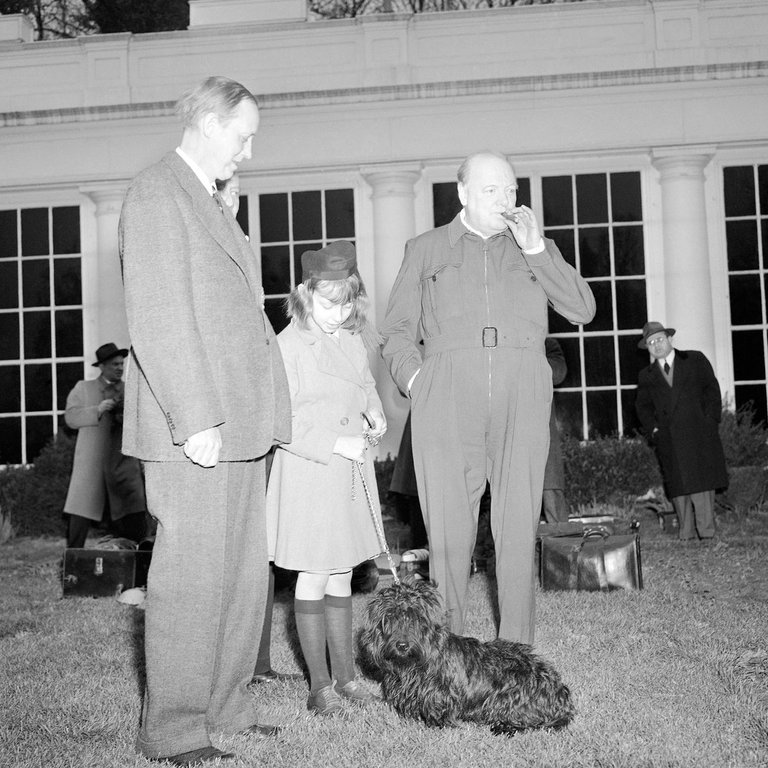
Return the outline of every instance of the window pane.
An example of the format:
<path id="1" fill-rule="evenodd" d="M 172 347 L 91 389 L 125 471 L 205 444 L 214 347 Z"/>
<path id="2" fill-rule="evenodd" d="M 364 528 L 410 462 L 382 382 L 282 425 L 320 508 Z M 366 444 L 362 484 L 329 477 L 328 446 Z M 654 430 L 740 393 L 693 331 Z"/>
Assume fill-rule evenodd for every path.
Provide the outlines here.
<path id="1" fill-rule="evenodd" d="M 286 193 L 260 195 L 259 199 L 260 215 L 261 242 L 274 242 L 287 241 L 289 237 L 287 195 Z"/>
<path id="2" fill-rule="evenodd" d="M 729 275 L 729 282 L 731 318 L 732 325 L 741 325 L 758 324 L 762 322 L 762 304 L 759 275 Z"/>
<path id="3" fill-rule="evenodd" d="M 0 413 L 10 413 L 20 412 L 21 389 L 20 378 L 20 368 L 15 364 L 14 366 L 0 366 Z"/>
<path id="4" fill-rule="evenodd" d="M 328 240 L 351 239 L 355 237 L 353 189 L 326 190 L 326 231 Z"/>
<path id="5" fill-rule="evenodd" d="M 21 210 L 22 256 L 49 255 L 48 227 L 48 208 L 37 208 Z"/>
<path id="6" fill-rule="evenodd" d="M 303 274 L 301 261 L 303 253 L 307 251 L 318 250 L 322 248 L 322 242 L 317 242 L 315 243 L 304 243 L 299 245 L 295 245 L 293 249 L 294 255 L 294 264 L 295 284 L 301 283 Z"/>
<path id="7" fill-rule="evenodd" d="M 265 299 L 265 312 L 271 323 L 274 329 L 275 333 L 278 333 L 286 327 L 289 321 L 284 311 L 284 299 Z"/>
<path id="8" fill-rule="evenodd" d="M 53 436 L 53 418 L 49 415 L 47 416 L 27 416 L 25 420 L 26 422 L 26 461 L 30 463 L 35 461 L 40 452 L 50 440 Z"/>
<path id="9" fill-rule="evenodd" d="M 290 279 L 290 265 L 288 260 L 289 250 L 288 245 L 263 246 L 261 250 L 263 287 L 266 294 L 287 293 L 291 290 Z"/>
<path id="10" fill-rule="evenodd" d="M 580 351 L 578 338 L 557 338 L 558 341 L 563 351 L 567 368 L 567 373 L 565 378 L 559 386 L 562 388 L 581 387 Z"/>
<path id="11" fill-rule="evenodd" d="M 0 464 L 21 464 L 21 421 L 20 417 L 10 417 L 8 418 L 0 418 Z"/>
<path id="12" fill-rule="evenodd" d="M 761 421 L 768 424 L 768 407 L 766 401 L 766 387 L 761 384 L 757 385 L 737 385 L 735 388 L 735 404 L 737 408 L 745 405 L 751 403 L 754 410 L 756 422 Z"/>
<path id="13" fill-rule="evenodd" d="M 51 317 L 49 311 L 24 312 L 24 355 L 26 359 L 50 358 L 52 353 L 51 348 Z"/>
<path id="14" fill-rule="evenodd" d="M 293 229 L 293 240 L 309 240 L 322 238 L 321 195 L 319 191 L 308 191 L 304 192 L 293 192 L 292 197 Z"/>
<path id="15" fill-rule="evenodd" d="M 582 276 L 586 278 L 593 277 L 604 277 L 610 275 L 610 257 L 608 233 L 608 227 L 579 228 L 579 251 Z"/>
<path id="16" fill-rule="evenodd" d="M 584 341 L 585 357 L 585 373 L 587 386 L 603 386 L 616 384 L 615 357 L 613 339 L 610 335 L 601 337 L 586 337 Z"/>
<path id="17" fill-rule="evenodd" d="M 25 411 L 51 411 L 53 406 L 52 387 L 52 376 L 50 364 L 24 365 L 25 371 Z"/>
<path id="18" fill-rule="evenodd" d="M 50 306 L 49 265 L 47 260 L 36 259 L 22 262 L 22 271 L 23 303 L 24 307 L 37 307 Z"/>
<path id="19" fill-rule="evenodd" d="M 559 314 L 548 304 L 548 332 L 552 334 L 573 332 L 575 326 Z"/>
<path id="20" fill-rule="evenodd" d="M 731 271 L 756 269 L 758 264 L 757 227 L 755 220 L 745 220 L 743 221 L 726 221 L 727 248 L 728 266 Z"/>
<path id="21" fill-rule="evenodd" d="M 518 186 L 517 199 L 517 206 L 524 205 L 530 207 L 531 203 L 530 183 L 530 179 L 526 177 L 517 179 Z"/>
<path id="22" fill-rule="evenodd" d="M 83 367 L 82 363 L 60 363 L 56 365 L 57 377 L 57 409 L 63 411 L 66 406 L 66 400 L 69 394 L 79 380 L 83 379 Z"/>
<path id="23" fill-rule="evenodd" d="M 18 262 L 14 261 L 8 261 L 6 262 L 0 262 L 0 308 L 18 308 Z"/>
<path id="24" fill-rule="evenodd" d="M 589 433 L 588 438 L 615 435 L 618 430 L 618 421 L 616 397 L 615 391 L 587 391 L 587 412 Z"/>
<path id="25" fill-rule="evenodd" d="M 244 234 L 249 235 L 248 211 L 248 195 L 241 195 L 239 198 L 239 207 L 236 219 L 244 233 Z"/>
<path id="26" fill-rule="evenodd" d="M 768 215 L 768 165 L 762 165 L 758 167 L 758 183 L 759 191 L 760 209 L 762 215 Z"/>
<path id="27" fill-rule="evenodd" d="M 768 218 L 761 221 L 762 244 L 763 260 L 763 269 L 768 269 Z"/>
<path id="28" fill-rule="evenodd" d="M 82 312 L 78 310 L 55 311 L 55 320 L 56 326 L 55 333 L 57 357 L 81 357 L 83 352 L 82 323 Z"/>
<path id="29" fill-rule="evenodd" d="M 80 252 L 80 219 L 78 206 L 69 206 L 67 207 L 53 207 L 52 212 L 53 254 L 72 254 Z"/>
<path id="30" fill-rule="evenodd" d="M 610 173 L 612 222 L 642 221 L 642 207 L 640 177 L 639 172 Z"/>
<path id="31" fill-rule="evenodd" d="M 593 292 L 596 303 L 596 314 L 594 319 L 587 328 L 591 331 L 606 330 L 611 330 L 614 328 L 612 307 L 611 284 L 609 281 L 591 281 L 589 284 Z"/>
<path id="32" fill-rule="evenodd" d="M 647 352 L 639 349 L 637 345 L 641 335 L 639 331 L 636 335 L 618 337 L 619 362 L 620 382 L 623 385 L 633 385 L 637 384 L 640 370 L 648 365 L 649 361 L 649 356 Z"/>
<path id="33" fill-rule="evenodd" d="M 725 213 L 727 217 L 755 215 L 755 199 L 754 174 L 752 166 L 741 166 L 737 167 L 724 168 L 724 189 Z"/>
<path id="34" fill-rule="evenodd" d="M 433 207 L 434 223 L 435 227 L 443 226 L 451 221 L 461 209 L 461 204 L 458 197 L 456 182 L 447 182 L 445 183 L 435 183 L 432 188 L 433 198 Z"/>
<path id="35" fill-rule="evenodd" d="M 623 426 L 623 435 L 627 437 L 633 437 L 640 434 L 641 425 L 635 411 L 636 390 L 621 390 L 621 399 Z"/>
<path id="36" fill-rule="evenodd" d="M 606 174 L 584 174 L 576 176 L 578 223 L 583 224 L 608 222 L 607 191 Z"/>
<path id="37" fill-rule="evenodd" d="M 17 214 L 16 210 L 4 210 L 0 212 L 0 259 L 15 258 L 18 256 L 17 232 Z"/>
<path id="38" fill-rule="evenodd" d="M 554 402 L 556 409 L 557 417 L 562 435 L 571 435 L 579 439 L 583 439 L 583 423 L 582 400 L 580 392 L 568 392 L 554 391 Z"/>
<path id="39" fill-rule="evenodd" d="M 571 176 L 561 176 L 559 177 L 543 177 L 542 182 L 544 225 L 548 227 L 573 224 L 573 196 Z"/>
<path id="40" fill-rule="evenodd" d="M 0 314 L 0 360 L 14 360 L 19 359 L 20 353 L 19 316 L 16 314 Z"/>
<path id="41" fill-rule="evenodd" d="M 80 258 L 74 259 L 55 259 L 54 264 L 54 299 L 57 306 L 82 303 L 81 280 L 81 263 Z"/>
<path id="42" fill-rule="evenodd" d="M 763 347 L 763 332 L 759 330 L 751 330 L 749 331 L 738 331 L 732 332 L 732 342 L 734 365 L 734 376 L 737 381 L 765 379 L 765 369 Z"/>
<path id="43" fill-rule="evenodd" d="M 572 229 L 563 229 L 561 230 L 545 230 L 545 236 L 553 240 L 559 249 L 565 261 L 575 268 L 576 264 L 575 246 L 574 233 Z"/>
<path id="44" fill-rule="evenodd" d="M 644 260 L 644 243 L 642 226 L 617 226 L 613 228 L 615 264 L 615 273 L 620 276 L 629 275 L 640 275 L 645 273 Z"/>
<path id="45" fill-rule="evenodd" d="M 617 280 L 615 284 L 616 298 L 617 328 L 623 330 L 640 327 L 644 324 L 647 317 L 646 285 L 644 280 Z"/>

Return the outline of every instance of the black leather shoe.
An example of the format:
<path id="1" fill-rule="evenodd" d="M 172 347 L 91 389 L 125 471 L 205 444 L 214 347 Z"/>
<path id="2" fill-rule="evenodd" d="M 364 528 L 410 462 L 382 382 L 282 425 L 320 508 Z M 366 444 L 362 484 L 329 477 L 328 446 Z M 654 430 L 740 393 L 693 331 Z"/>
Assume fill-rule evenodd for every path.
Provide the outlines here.
<path id="1" fill-rule="evenodd" d="M 241 735 L 250 735 L 255 736 L 260 739 L 276 736 L 283 730 L 283 726 L 263 724 L 258 724 L 258 723 L 251 726 L 242 732 Z"/>
<path id="2" fill-rule="evenodd" d="M 224 752 L 212 746 L 205 747 L 171 756 L 152 758 L 157 761 L 166 761 L 178 766 L 193 766 L 200 765 L 218 758 L 220 760 L 229 760 L 235 758 L 236 754 Z"/>
<path id="3" fill-rule="evenodd" d="M 251 683 L 260 684 L 291 680 L 301 680 L 304 676 L 299 673 L 280 673 L 271 669 L 265 672 L 255 673 L 251 679 Z"/>

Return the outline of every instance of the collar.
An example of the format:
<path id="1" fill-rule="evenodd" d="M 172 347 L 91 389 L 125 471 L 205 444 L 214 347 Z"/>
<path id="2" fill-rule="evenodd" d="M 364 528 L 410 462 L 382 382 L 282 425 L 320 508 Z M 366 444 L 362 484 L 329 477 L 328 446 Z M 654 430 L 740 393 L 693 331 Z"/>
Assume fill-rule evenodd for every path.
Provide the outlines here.
<path id="1" fill-rule="evenodd" d="M 660 368 L 663 368 L 664 363 L 668 363 L 671 368 L 675 357 L 675 352 L 674 347 L 669 355 L 665 358 L 661 358 L 656 360 Z"/>
<path id="2" fill-rule="evenodd" d="M 175 151 L 179 156 L 190 168 L 201 182 L 206 189 L 211 197 L 215 191 L 215 185 L 206 175 L 197 163 L 186 153 L 178 146 Z"/>
<path id="3" fill-rule="evenodd" d="M 477 236 L 484 240 L 488 240 L 500 236 L 505 236 L 515 242 L 510 230 L 507 228 L 503 231 L 487 237 L 470 226 L 466 221 L 464 209 L 462 209 L 448 225 L 449 246 L 454 247 L 461 237 L 467 235 L 472 234 Z"/>

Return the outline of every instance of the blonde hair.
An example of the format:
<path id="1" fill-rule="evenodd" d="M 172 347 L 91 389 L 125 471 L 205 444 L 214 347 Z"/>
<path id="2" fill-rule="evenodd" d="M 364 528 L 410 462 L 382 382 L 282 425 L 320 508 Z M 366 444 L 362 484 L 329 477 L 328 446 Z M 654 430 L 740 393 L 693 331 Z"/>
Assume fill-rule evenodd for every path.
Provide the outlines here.
<path id="1" fill-rule="evenodd" d="M 285 312 L 301 329 L 308 330 L 310 326 L 313 296 L 316 293 L 336 305 L 352 304 L 352 311 L 341 327 L 356 335 L 360 335 L 368 348 L 377 348 L 383 339 L 367 318 L 368 298 L 362 279 L 359 274 L 355 273 L 341 280 L 323 280 L 311 277 L 296 286 L 285 300 Z"/>

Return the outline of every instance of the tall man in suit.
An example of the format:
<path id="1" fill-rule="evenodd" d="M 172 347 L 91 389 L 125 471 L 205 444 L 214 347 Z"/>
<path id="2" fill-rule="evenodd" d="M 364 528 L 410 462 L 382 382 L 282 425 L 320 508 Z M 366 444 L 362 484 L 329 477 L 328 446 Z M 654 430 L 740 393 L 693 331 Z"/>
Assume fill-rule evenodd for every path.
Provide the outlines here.
<path id="1" fill-rule="evenodd" d="M 722 410 L 720 387 L 708 359 L 699 351 L 674 349 L 671 340 L 676 331 L 653 320 L 645 324 L 638 347 L 649 352 L 653 362 L 639 373 L 636 410 L 644 432 L 657 454 L 668 495 L 678 516 L 680 540 L 711 540 L 715 535 L 714 506 L 715 490 L 727 486 L 727 470 L 718 428 Z"/>
<path id="2" fill-rule="evenodd" d="M 241 84 L 213 76 L 182 97 L 177 108 L 184 125 L 180 146 L 134 178 L 125 198 L 120 221 L 120 248 L 132 349 L 125 394 L 123 451 L 144 461 L 148 504 L 159 524 L 148 581 L 145 641 L 147 681 L 138 748 L 147 757 L 185 765 L 232 756 L 213 747 L 210 734 L 244 732 L 263 735 L 271 730 L 258 723 L 254 702 L 246 687 L 254 670 L 268 582 L 265 525 L 265 455 L 273 443 L 290 441 L 290 411 L 287 383 L 277 343 L 264 311 L 259 263 L 228 207 L 221 202 L 214 181 L 231 177 L 240 162 L 251 157 L 251 145 L 260 120 L 256 99 Z"/>

